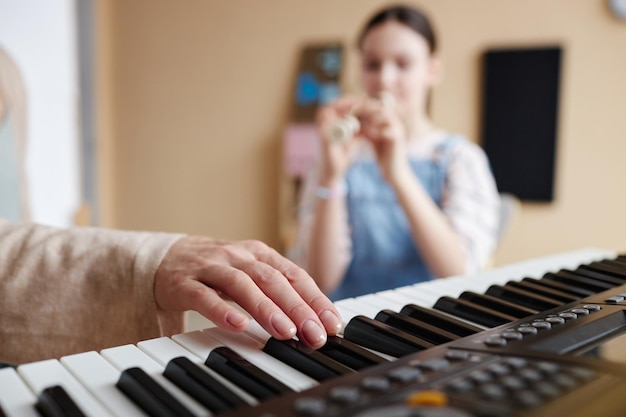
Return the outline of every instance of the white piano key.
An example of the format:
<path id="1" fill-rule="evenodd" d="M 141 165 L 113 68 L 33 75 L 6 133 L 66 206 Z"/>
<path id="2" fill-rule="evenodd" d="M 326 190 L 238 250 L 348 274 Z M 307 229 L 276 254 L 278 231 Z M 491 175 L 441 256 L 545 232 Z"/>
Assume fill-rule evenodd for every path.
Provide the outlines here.
<path id="1" fill-rule="evenodd" d="M 346 326 L 350 319 L 356 315 L 356 313 L 352 311 L 341 306 L 340 301 L 334 303 L 334 304 L 340 315 L 342 320 L 342 329 Z"/>
<path id="2" fill-rule="evenodd" d="M 403 303 L 393 298 L 385 298 L 381 292 L 359 297 L 356 300 L 362 303 L 368 304 L 374 306 L 378 310 L 376 314 L 384 309 L 388 309 L 394 311 L 399 311 L 407 303 Z"/>
<path id="3" fill-rule="evenodd" d="M 382 298 L 389 299 L 394 302 L 403 306 L 410 304 L 414 304 L 430 308 L 432 307 L 432 304 L 419 300 L 416 300 L 415 297 L 410 297 L 410 296 L 396 290 L 390 290 L 379 293 L 379 296 Z"/>
<path id="4" fill-rule="evenodd" d="M 338 305 L 345 309 L 352 311 L 355 314 L 352 316 L 361 315 L 372 318 L 380 311 L 376 309 L 376 307 L 359 301 L 359 298 L 351 298 L 342 300 L 335 304 Z"/>
<path id="5" fill-rule="evenodd" d="M 43 361 L 21 365 L 16 369 L 20 375 L 37 395 L 44 389 L 52 386 L 59 385 L 63 387 L 68 394 L 85 415 L 108 417 L 112 416 L 110 412 L 57 360 L 52 359 Z"/>
<path id="6" fill-rule="evenodd" d="M 158 383 L 162 386 L 191 411 L 194 415 L 201 416 L 207 416 L 212 414 L 208 410 L 166 378 L 163 375 L 164 367 L 134 345 L 125 345 L 102 350 L 100 354 L 114 366 L 121 371 L 134 367 L 138 367 L 148 374 Z"/>
<path id="7" fill-rule="evenodd" d="M 13 368 L 0 369 L 0 405 L 8 417 L 40 417 L 35 409 L 35 405 L 37 398 L 33 392 Z"/>
<path id="8" fill-rule="evenodd" d="M 245 332 L 247 334 L 256 339 L 261 343 L 265 343 L 271 336 L 258 322 L 254 320 L 250 320 L 249 325 Z"/>
<path id="9" fill-rule="evenodd" d="M 116 416 L 140 417 L 144 417 L 147 415 L 122 393 L 115 385 L 119 379 L 121 372 L 101 356 L 97 353 L 92 351 L 63 357 L 59 361 L 106 407 Z"/>
<path id="10" fill-rule="evenodd" d="M 440 297 L 444 295 L 445 291 L 438 293 L 430 291 L 422 290 L 418 287 L 406 287 L 396 290 L 396 292 L 403 295 L 408 299 L 412 300 L 411 303 L 426 307 L 431 308 Z"/>
<path id="11" fill-rule="evenodd" d="M 223 385 L 236 394 L 250 405 L 258 404 L 258 400 L 246 392 L 211 369 L 204 365 L 205 358 L 198 356 L 182 346 L 182 345 L 167 337 L 161 337 L 144 341 L 137 343 L 137 346 L 143 351 L 158 362 L 165 368 L 171 360 L 181 356 L 187 358 L 200 367 L 205 372 L 213 377 Z"/>
<path id="12" fill-rule="evenodd" d="M 166 337 L 159 337 L 161 338 L 150 339 L 137 343 L 137 347 L 159 363 L 164 367 L 174 358 L 183 356 L 195 363 L 202 362 L 202 358 L 201 358 L 183 347 L 174 341 Z"/>

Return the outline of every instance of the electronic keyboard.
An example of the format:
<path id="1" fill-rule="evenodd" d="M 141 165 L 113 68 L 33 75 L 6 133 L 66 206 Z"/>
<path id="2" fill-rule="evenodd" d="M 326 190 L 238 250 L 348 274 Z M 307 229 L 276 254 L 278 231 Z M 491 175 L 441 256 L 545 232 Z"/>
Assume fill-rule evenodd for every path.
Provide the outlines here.
<path id="1" fill-rule="evenodd" d="M 621 394 L 626 391 L 626 257 L 607 250 L 588 248 L 491 269 L 476 275 L 436 280 L 335 302 L 345 324 L 342 334 L 330 338 L 322 349 L 313 351 L 296 340 L 276 341 L 254 321 L 244 334 L 236 334 L 214 327 L 107 349 L 0 369 L 0 417 L 43 416 L 159 416 L 298 417 L 321 416 L 389 417 L 626 416 Z"/>

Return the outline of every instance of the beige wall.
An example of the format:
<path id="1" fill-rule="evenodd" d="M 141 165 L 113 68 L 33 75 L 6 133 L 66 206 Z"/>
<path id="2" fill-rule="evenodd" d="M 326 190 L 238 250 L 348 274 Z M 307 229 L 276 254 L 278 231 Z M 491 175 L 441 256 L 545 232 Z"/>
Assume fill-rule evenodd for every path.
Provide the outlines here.
<path id="1" fill-rule="evenodd" d="M 231 239 L 257 238 L 279 247 L 279 181 L 281 174 L 280 137 L 286 119 L 299 48 L 304 43 L 338 39 L 351 43 L 361 23 L 382 1 L 338 0 L 103 0 L 99 6 L 100 107 L 101 185 L 101 212 L 104 225 L 130 229 L 164 230 L 213 235 Z M 463 132 L 476 141 L 479 131 L 479 57 L 488 46 L 531 46 L 560 43 L 564 48 L 555 202 L 551 204 L 524 204 L 497 256 L 498 264 L 591 245 L 620 250 L 626 249 L 626 186 L 626 23 L 611 17 L 603 0 L 527 0 L 523 1 L 481 0 L 424 0 L 418 3 L 431 13 L 438 27 L 447 79 L 434 93 L 434 121 L 450 130 Z M 353 79 L 346 83 L 351 90 L 356 87 Z"/>

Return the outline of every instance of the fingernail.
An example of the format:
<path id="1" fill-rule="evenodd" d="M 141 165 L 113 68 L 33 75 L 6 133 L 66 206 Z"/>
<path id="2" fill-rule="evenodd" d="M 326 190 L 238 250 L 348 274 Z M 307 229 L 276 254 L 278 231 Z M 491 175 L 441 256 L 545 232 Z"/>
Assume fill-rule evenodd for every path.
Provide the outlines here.
<path id="1" fill-rule="evenodd" d="M 342 322 L 340 318 L 330 310 L 324 310 L 319 316 L 326 329 L 333 330 L 330 332 L 336 334 L 341 331 L 342 327 Z"/>
<path id="2" fill-rule="evenodd" d="M 227 313 L 226 318 L 226 322 L 231 326 L 238 329 L 244 327 L 247 323 L 248 319 L 246 316 L 239 312 L 234 310 L 232 310 Z"/>
<path id="3" fill-rule="evenodd" d="M 327 336 L 325 330 L 321 328 L 319 324 L 312 320 L 307 320 L 302 327 L 302 336 L 305 340 L 306 343 L 310 346 L 315 347 L 323 345 L 327 341 Z"/>
<path id="4" fill-rule="evenodd" d="M 270 319 L 271 324 L 275 330 L 281 335 L 285 337 L 293 337 L 296 333 L 296 326 L 287 316 L 282 313 L 274 313 Z"/>

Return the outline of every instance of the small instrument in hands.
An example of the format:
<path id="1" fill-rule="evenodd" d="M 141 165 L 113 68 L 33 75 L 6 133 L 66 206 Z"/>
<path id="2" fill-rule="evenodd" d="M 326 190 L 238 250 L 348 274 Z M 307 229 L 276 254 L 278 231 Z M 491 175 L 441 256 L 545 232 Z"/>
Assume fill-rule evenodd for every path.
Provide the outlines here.
<path id="1" fill-rule="evenodd" d="M 346 115 L 346 116 L 332 124 L 328 129 L 327 136 L 332 142 L 337 142 L 342 143 L 353 137 L 359 130 L 361 126 L 359 119 L 351 112 Z M 388 108 L 395 104 L 395 98 L 391 93 L 385 92 L 380 92 L 376 98 L 382 103 L 383 107 Z"/>

